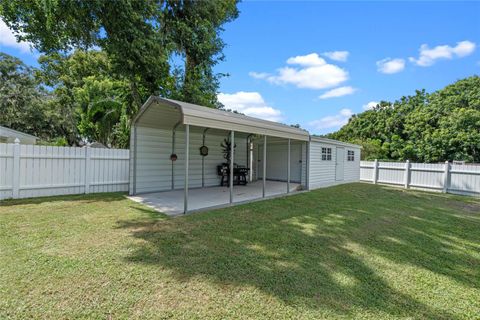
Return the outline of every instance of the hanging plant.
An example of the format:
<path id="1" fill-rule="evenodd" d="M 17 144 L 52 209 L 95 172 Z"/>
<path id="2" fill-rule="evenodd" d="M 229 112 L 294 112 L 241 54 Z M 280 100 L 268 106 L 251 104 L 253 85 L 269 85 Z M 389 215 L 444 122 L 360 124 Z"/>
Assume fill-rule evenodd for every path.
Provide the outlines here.
<path id="1" fill-rule="evenodd" d="M 231 142 L 229 138 L 225 138 L 223 142 L 221 144 L 223 156 L 226 161 L 227 164 L 230 164 L 230 156 L 231 146 Z M 233 145 L 234 151 L 236 147 L 236 144 Z"/>

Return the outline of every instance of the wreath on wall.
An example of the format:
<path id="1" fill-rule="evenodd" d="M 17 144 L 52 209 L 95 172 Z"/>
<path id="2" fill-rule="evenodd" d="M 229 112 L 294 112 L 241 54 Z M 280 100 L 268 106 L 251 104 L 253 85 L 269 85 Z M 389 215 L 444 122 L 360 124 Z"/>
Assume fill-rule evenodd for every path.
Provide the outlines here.
<path id="1" fill-rule="evenodd" d="M 199 150 L 200 150 L 200 155 L 204 157 L 208 155 L 208 152 L 209 150 L 207 146 L 203 145 L 204 146 L 201 146 Z"/>

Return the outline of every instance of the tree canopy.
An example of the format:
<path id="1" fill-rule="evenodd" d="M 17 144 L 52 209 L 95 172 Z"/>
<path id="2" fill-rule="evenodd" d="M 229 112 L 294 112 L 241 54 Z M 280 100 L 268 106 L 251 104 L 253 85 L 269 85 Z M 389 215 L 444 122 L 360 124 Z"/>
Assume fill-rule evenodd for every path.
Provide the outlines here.
<path id="1" fill-rule="evenodd" d="M 31 134 L 43 139 L 48 139 L 53 136 L 54 137 L 62 136 L 61 117 L 51 105 L 51 96 L 44 90 L 35 76 L 35 70 L 27 66 L 20 60 L 7 54 L 0 52 L 0 124 L 10 128 Z"/>
<path id="2" fill-rule="evenodd" d="M 69 52 L 75 49 L 84 49 L 100 48 L 107 54 L 112 64 L 113 73 L 128 79 L 133 96 L 139 107 L 145 99 L 138 90 L 139 86 L 147 89 L 148 94 L 158 94 L 180 98 L 185 101 L 211 106 L 217 105 L 216 95 L 218 87 L 218 75 L 213 72 L 213 66 L 224 58 L 222 51 L 224 43 L 220 36 L 223 24 L 238 17 L 237 0 L 206 0 L 202 1 L 186 0 L 136 0 L 114 1 L 90 0 L 53 1 L 35 0 L 30 1 L 16 0 L 0 1 L 0 14 L 7 25 L 15 31 L 18 39 L 31 42 L 35 48 L 44 53 Z M 184 68 L 171 68 L 169 60 L 173 53 L 184 58 Z"/>
<path id="3" fill-rule="evenodd" d="M 352 116 L 348 123 L 338 131 L 328 136 L 332 138 L 362 144 L 364 159 L 373 159 L 410 160 L 422 162 L 433 162 L 457 160 L 463 160 L 471 162 L 480 162 L 480 77 L 474 76 L 458 81 L 440 90 L 429 94 L 425 90 L 417 91 L 413 96 L 405 96 L 394 102 L 383 101 L 371 110 Z"/>
<path id="4" fill-rule="evenodd" d="M 39 60 L 40 68 L 35 74 L 35 79 L 43 83 L 51 96 L 48 105 L 64 117 L 59 120 L 63 133 L 69 144 L 75 144 L 82 140 L 93 140 L 117 147 L 127 147 L 131 119 L 149 95 L 159 95 L 211 107 L 219 107 L 217 96 L 219 80 L 224 74 L 216 74 L 212 67 L 224 59 L 223 50 L 225 44 L 221 38 L 224 24 L 238 17 L 237 0 L 206 0 L 202 1 L 148 0 L 105 1 L 99 0 L 45 1 L 0 0 L 0 16 L 15 33 L 18 40 L 29 42 L 44 55 Z M 176 65 L 174 61 L 183 61 L 183 65 Z"/>

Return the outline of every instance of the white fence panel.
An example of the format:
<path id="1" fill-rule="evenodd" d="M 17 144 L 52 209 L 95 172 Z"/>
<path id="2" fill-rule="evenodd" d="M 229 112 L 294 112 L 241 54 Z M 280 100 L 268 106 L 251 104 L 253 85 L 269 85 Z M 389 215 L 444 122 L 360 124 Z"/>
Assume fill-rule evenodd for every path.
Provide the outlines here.
<path id="1" fill-rule="evenodd" d="M 129 150 L 114 149 L 41 146 L 13 144 L 0 144 L 0 199 L 15 198 L 21 198 L 102 192 L 128 191 L 129 175 Z"/>
<path id="2" fill-rule="evenodd" d="M 448 162 L 439 164 L 416 163 L 404 162 L 403 163 L 395 162 L 362 161 L 360 167 L 360 180 L 375 183 L 379 183 L 400 186 L 407 188 L 412 188 L 463 194 L 470 195 L 480 195 L 480 165 L 473 164 L 463 165 L 449 164 Z"/>
<path id="3" fill-rule="evenodd" d="M 360 164 L 361 169 L 360 172 L 360 180 L 365 181 L 373 181 L 374 175 L 373 177 L 374 167 L 374 162 L 372 161 L 361 161 Z"/>
<path id="4" fill-rule="evenodd" d="M 13 177 L 14 171 L 14 163 L 13 159 L 14 155 L 14 144 L 0 144 L 0 199 L 9 198 L 13 197 L 13 187 L 14 181 Z"/>
<path id="5" fill-rule="evenodd" d="M 437 189 L 442 190 L 443 188 L 444 180 L 445 164 L 438 164 L 416 163 L 411 163 L 411 173 L 409 186 L 414 187 L 424 188 L 431 189 Z"/>
<path id="6" fill-rule="evenodd" d="M 480 195 L 480 165 L 455 165 L 455 164 L 451 166 L 450 173 L 449 189 L 452 193 L 469 194 L 475 193 Z"/>
<path id="7" fill-rule="evenodd" d="M 402 185 L 404 180 L 405 163 L 385 162 L 378 162 L 378 177 L 377 182 L 379 183 L 394 184 L 398 184 Z"/>

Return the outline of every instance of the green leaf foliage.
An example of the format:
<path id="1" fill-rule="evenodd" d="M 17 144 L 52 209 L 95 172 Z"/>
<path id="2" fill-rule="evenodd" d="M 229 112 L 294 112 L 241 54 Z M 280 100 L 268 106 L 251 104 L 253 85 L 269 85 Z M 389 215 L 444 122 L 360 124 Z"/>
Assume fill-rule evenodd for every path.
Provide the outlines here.
<path id="1" fill-rule="evenodd" d="M 63 135 L 65 133 L 61 118 L 51 104 L 52 98 L 40 85 L 39 81 L 36 79 L 34 69 L 27 66 L 20 60 L 7 54 L 0 52 L 0 125 L 34 135 L 45 140 L 49 140 L 51 136 Z"/>
<path id="2" fill-rule="evenodd" d="M 96 141 L 110 147 L 128 147 L 130 119 L 136 114 L 138 109 L 130 87 L 130 82 L 124 78 L 114 78 L 113 73 L 113 67 L 106 53 L 102 51 L 86 51 L 78 50 L 69 55 L 51 54 L 40 58 L 41 69 L 37 72 L 37 76 L 46 84 L 51 87 L 57 109 L 62 109 L 67 118 L 72 119 L 72 125 L 75 129 L 76 135 L 70 143 L 75 145 L 79 140 Z M 146 88 L 138 88 L 140 93 L 145 92 Z"/>
<path id="3" fill-rule="evenodd" d="M 459 81 L 431 94 L 421 91 L 416 91 L 415 95 L 403 97 L 393 103 L 384 101 L 379 104 L 374 108 L 352 117 L 347 124 L 338 131 L 328 136 L 332 138 L 361 144 L 363 148 L 363 157 L 367 159 L 410 160 L 422 162 L 435 162 L 457 160 L 464 160 L 470 162 L 480 162 L 480 77 L 473 76 Z"/>
<path id="4" fill-rule="evenodd" d="M 237 0 L 208 0 L 200 1 L 186 0 L 182 1 L 168 0 L 133 0 L 113 1 L 91 0 L 49 1 L 41 0 L 10 0 L 0 2 L 0 15 L 7 25 L 15 32 L 18 39 L 28 41 L 41 52 L 48 54 L 63 52 L 70 52 L 75 49 L 85 50 L 99 47 L 106 53 L 112 64 L 112 72 L 129 80 L 131 93 L 138 107 L 145 101 L 138 88 L 146 88 L 148 95 L 154 94 L 181 99 L 185 101 L 218 108 L 216 95 L 219 84 L 218 79 L 223 75 L 213 73 L 213 66 L 224 59 L 222 52 L 225 45 L 220 36 L 223 24 L 233 20 L 238 16 Z M 184 67 L 172 66 L 169 60 L 175 53 L 184 59 Z"/>
<path id="5" fill-rule="evenodd" d="M 43 54 L 39 61 L 42 69 L 35 74 L 52 96 L 48 104 L 60 117 L 62 132 L 50 132 L 50 139 L 63 138 L 71 145 L 77 144 L 83 140 L 96 141 L 115 147 L 127 147 L 131 121 L 137 111 L 150 95 L 159 95 L 211 107 L 222 107 L 217 100 L 219 80 L 224 74 L 214 73 L 213 67 L 224 58 L 223 51 L 225 44 L 221 38 L 224 24 L 238 17 L 237 0 L 176 1 L 172 0 L 134 0 L 114 1 L 92 0 L 49 1 L 41 0 L 0 0 L 0 17 L 14 32 L 18 40 L 28 41 Z"/>

